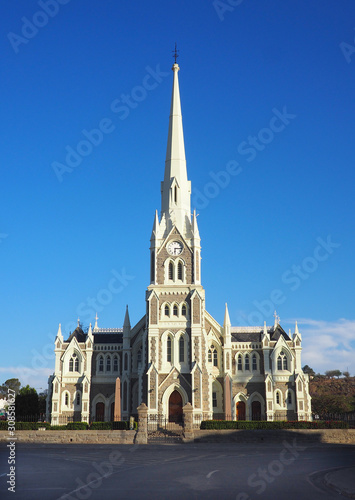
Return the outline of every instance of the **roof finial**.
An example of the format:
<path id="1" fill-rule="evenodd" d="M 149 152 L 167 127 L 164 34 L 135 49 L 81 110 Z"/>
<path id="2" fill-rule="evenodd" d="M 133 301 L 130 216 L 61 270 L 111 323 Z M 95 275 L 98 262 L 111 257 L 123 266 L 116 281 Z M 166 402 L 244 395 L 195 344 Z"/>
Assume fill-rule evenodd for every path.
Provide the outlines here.
<path id="1" fill-rule="evenodd" d="M 175 64 L 177 64 L 177 59 L 179 56 L 178 52 L 180 51 L 178 50 L 177 49 L 177 45 L 175 41 L 175 47 L 174 51 L 171 52 L 173 52 L 173 56 L 175 61 Z"/>
<path id="2" fill-rule="evenodd" d="M 78 316 L 77 322 L 79 328 L 80 326 L 80 318 Z"/>
<path id="3" fill-rule="evenodd" d="M 98 320 L 98 316 L 96 311 L 95 322 L 94 329 L 97 329 L 98 327 L 98 322 L 97 324 Z"/>
<path id="4" fill-rule="evenodd" d="M 275 309 L 274 316 L 275 319 L 274 324 L 274 328 L 276 328 L 280 321 L 280 318 L 277 313 Z"/>

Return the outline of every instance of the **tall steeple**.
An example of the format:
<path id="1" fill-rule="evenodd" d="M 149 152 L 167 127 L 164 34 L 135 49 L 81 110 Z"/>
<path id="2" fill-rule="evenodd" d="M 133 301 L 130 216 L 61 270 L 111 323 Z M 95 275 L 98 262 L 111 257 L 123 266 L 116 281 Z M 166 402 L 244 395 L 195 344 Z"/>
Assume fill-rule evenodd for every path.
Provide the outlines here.
<path id="1" fill-rule="evenodd" d="M 191 210 L 190 206 L 191 188 L 191 184 L 187 176 L 184 141 L 179 86 L 178 77 L 179 65 L 175 62 L 172 68 L 174 74 L 170 113 L 169 122 L 169 127 L 166 156 L 164 180 L 162 183 L 162 195 L 161 216 L 165 218 L 168 226 L 176 225 L 181 232 L 184 233 L 187 221 L 191 223 Z"/>

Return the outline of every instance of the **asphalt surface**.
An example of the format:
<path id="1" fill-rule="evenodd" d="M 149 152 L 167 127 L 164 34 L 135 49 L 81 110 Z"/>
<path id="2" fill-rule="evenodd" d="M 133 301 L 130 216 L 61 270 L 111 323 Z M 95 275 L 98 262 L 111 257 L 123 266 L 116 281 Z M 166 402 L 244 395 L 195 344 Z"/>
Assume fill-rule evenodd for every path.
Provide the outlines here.
<path id="1" fill-rule="evenodd" d="M 321 500 L 348 498 L 355 490 L 354 468 L 355 462 L 355 446 L 300 443 L 290 438 L 280 443 L 211 443 L 160 445 L 75 445 L 16 444 L 15 495 L 7 490 L 9 450 L 3 442 L 0 449 L 0 498 L 14 498 L 18 500 L 91 499 L 109 500 L 114 499 L 172 499 L 187 500 L 191 499 L 248 500 L 252 499 Z M 338 481 L 348 483 L 341 493 L 337 488 Z"/>

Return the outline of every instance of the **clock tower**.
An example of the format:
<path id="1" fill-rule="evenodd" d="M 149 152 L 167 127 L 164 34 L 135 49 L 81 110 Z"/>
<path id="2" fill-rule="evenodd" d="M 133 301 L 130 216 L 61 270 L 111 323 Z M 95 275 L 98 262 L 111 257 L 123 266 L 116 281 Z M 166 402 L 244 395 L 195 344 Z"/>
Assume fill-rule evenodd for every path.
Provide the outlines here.
<path id="1" fill-rule="evenodd" d="M 191 184 L 187 175 L 178 76 L 179 67 L 176 61 L 173 65 L 173 83 L 164 178 L 161 184 L 161 213 L 156 212 L 152 231 L 150 253 L 150 284 L 146 293 L 147 307 L 147 343 L 146 347 L 147 377 L 147 404 L 150 414 L 162 415 L 175 422 L 182 418 L 182 408 L 187 402 L 191 403 L 196 414 L 211 411 L 208 390 L 202 391 L 202 386 L 209 387 L 206 365 L 207 346 L 204 326 L 205 308 L 205 294 L 201 284 L 201 248 L 196 213 L 191 213 Z"/>

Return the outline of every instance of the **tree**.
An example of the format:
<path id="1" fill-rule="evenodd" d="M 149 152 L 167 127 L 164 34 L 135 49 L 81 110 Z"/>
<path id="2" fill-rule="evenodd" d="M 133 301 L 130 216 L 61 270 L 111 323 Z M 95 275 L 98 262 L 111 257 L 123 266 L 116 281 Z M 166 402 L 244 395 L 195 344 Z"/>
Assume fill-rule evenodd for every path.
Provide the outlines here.
<path id="1" fill-rule="evenodd" d="M 350 376 L 350 375 L 349 371 L 344 371 L 343 373 L 344 377 L 349 378 Z"/>
<path id="2" fill-rule="evenodd" d="M 19 393 L 21 384 L 18 378 L 14 378 L 6 380 L 4 384 L 0 386 L 0 398 L 3 398 L 7 399 L 9 394 L 9 388 L 10 390 L 15 392 L 11 392 L 11 396 L 15 393 L 15 396 Z"/>
<path id="3" fill-rule="evenodd" d="M 344 395 L 324 394 L 319 395 L 314 395 L 312 398 L 312 409 L 313 413 L 322 415 L 323 414 L 334 414 L 345 413 L 353 410 L 354 408 L 353 403 L 348 396 Z"/>
<path id="4" fill-rule="evenodd" d="M 305 365 L 302 369 L 305 374 L 308 374 L 313 377 L 315 376 L 315 374 L 314 370 L 310 367 L 308 366 L 310 365 Z"/>
<path id="5" fill-rule="evenodd" d="M 39 411 L 38 395 L 35 389 L 28 385 L 22 388 L 21 388 L 19 393 L 16 397 L 15 403 L 16 407 L 16 418 L 27 417 L 33 416 L 34 417 L 38 415 Z"/>
<path id="6" fill-rule="evenodd" d="M 342 374 L 343 373 L 339 370 L 330 370 L 325 372 L 325 375 L 330 378 L 336 377 L 340 377 Z"/>
<path id="7" fill-rule="evenodd" d="M 42 414 L 46 414 L 46 400 L 48 391 L 46 390 L 43 392 L 39 393 L 38 397 L 39 409 L 39 413 Z"/>

